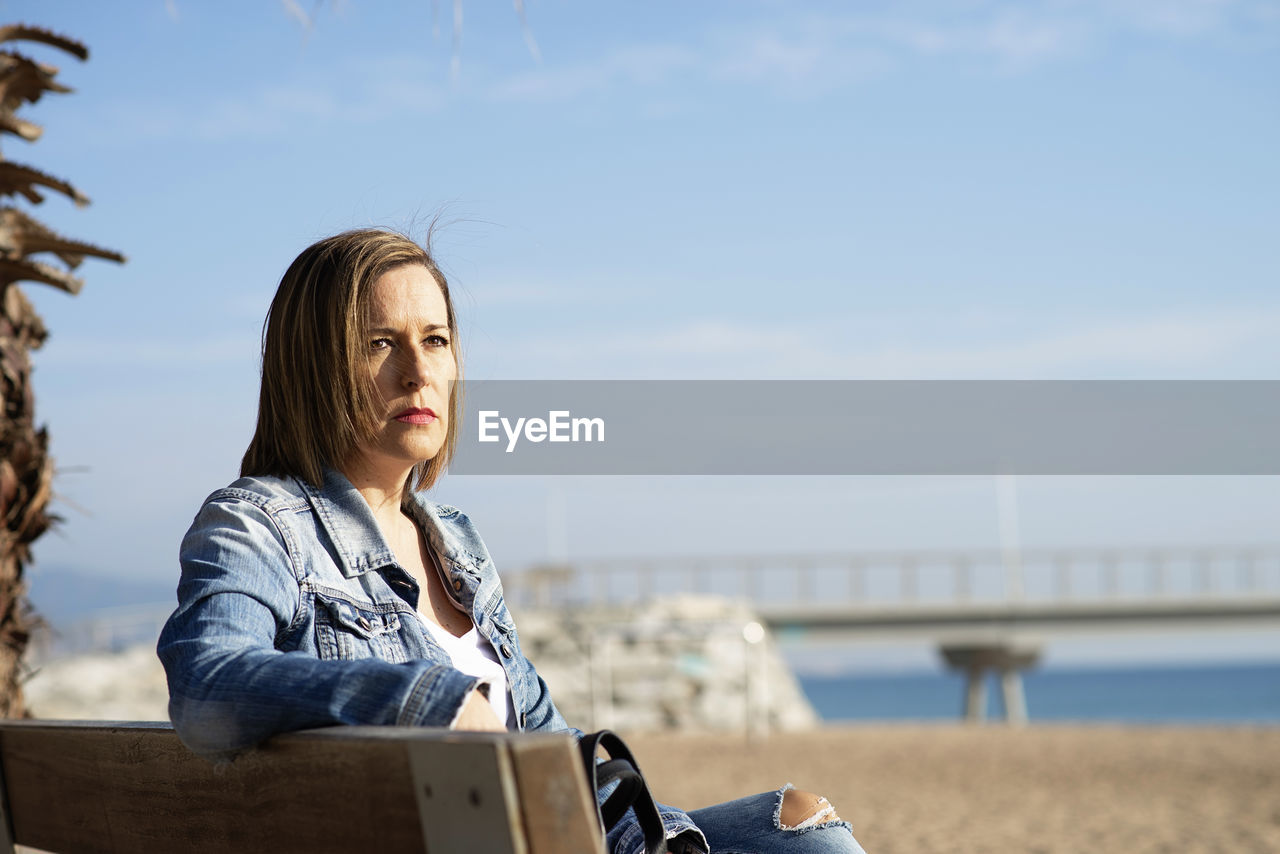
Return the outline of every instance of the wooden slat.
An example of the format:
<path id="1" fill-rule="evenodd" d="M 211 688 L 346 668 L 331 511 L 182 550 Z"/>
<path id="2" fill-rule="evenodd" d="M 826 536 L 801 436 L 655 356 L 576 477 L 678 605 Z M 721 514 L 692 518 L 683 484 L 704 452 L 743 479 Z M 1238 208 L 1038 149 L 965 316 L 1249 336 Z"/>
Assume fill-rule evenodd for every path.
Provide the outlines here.
<path id="1" fill-rule="evenodd" d="M 15 846 L 12 835 L 10 818 L 2 765 L 0 765 L 0 854 L 15 854 Z"/>
<path id="2" fill-rule="evenodd" d="M 0 753 L 16 843 L 52 851 L 144 854 L 179 851 L 184 854 L 364 850 L 424 852 L 409 751 L 413 742 L 428 742 L 446 744 L 490 744 L 490 752 L 510 753 L 506 745 L 519 741 L 540 758 L 547 750 L 537 742 L 551 742 L 572 750 L 568 736 L 520 736 L 387 727 L 340 727 L 283 735 L 227 764 L 216 766 L 189 753 L 168 725 L 123 723 L 0 721 Z M 454 780 L 457 764 L 439 758 L 421 780 L 444 789 Z"/>
<path id="3" fill-rule="evenodd" d="M 519 815 L 514 778 L 505 744 L 489 741 L 451 742 L 441 741 L 412 741 L 407 746 L 418 800 L 421 831 L 429 852 L 485 852 L 489 854 L 528 854 Z"/>
<path id="4" fill-rule="evenodd" d="M 578 749 L 571 739 L 537 739 L 525 737 L 509 742 L 530 854 L 563 854 L 567 852 L 605 852 L 604 840 L 596 819 L 594 795 L 589 792 Z"/>

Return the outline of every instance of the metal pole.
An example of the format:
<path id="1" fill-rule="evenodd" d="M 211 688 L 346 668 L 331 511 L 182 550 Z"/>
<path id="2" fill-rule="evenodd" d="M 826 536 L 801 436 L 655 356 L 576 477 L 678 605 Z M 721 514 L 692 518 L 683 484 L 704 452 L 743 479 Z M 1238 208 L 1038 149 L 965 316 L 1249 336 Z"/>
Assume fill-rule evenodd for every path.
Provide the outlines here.
<path id="1" fill-rule="evenodd" d="M 1065 556 L 1060 556 L 1055 559 L 1055 573 L 1058 599 L 1070 599 L 1072 592 L 1071 566 L 1069 558 Z"/>
<path id="2" fill-rule="evenodd" d="M 1197 564 L 1200 588 L 1202 593 L 1211 595 L 1214 591 L 1214 578 L 1212 558 L 1209 554 L 1203 554 L 1198 557 Z"/>
<path id="3" fill-rule="evenodd" d="M 900 575 L 901 595 L 904 601 L 914 601 L 917 597 L 918 589 L 917 566 L 914 560 L 906 559 L 900 567 Z"/>
<path id="4" fill-rule="evenodd" d="M 1006 577 L 1006 597 L 1013 602 L 1023 598 L 1024 590 L 1020 548 L 1017 485 L 1015 474 L 997 475 L 996 482 L 997 490 L 999 531 Z"/>
<path id="5" fill-rule="evenodd" d="M 851 582 L 854 599 L 860 601 L 865 600 L 867 595 L 866 584 L 866 566 L 860 561 L 854 561 L 851 566 Z"/>
<path id="6" fill-rule="evenodd" d="M 763 671 L 764 659 L 761 643 L 765 636 L 765 629 L 759 622 L 751 621 L 742 628 L 744 673 L 744 735 L 750 741 L 755 734 L 767 734 L 768 724 L 767 704 L 759 694 L 761 688 L 767 688 L 767 674 L 759 671 Z"/>
<path id="7" fill-rule="evenodd" d="M 1150 565 L 1151 593 L 1156 596 L 1162 595 L 1166 588 L 1166 564 L 1163 556 L 1159 553 L 1154 553 L 1149 557 Z"/>
<path id="8" fill-rule="evenodd" d="M 802 561 L 797 564 L 797 601 L 812 601 L 815 595 L 815 589 L 813 579 L 813 572 L 812 565 L 806 561 Z"/>
<path id="9" fill-rule="evenodd" d="M 1104 590 L 1107 595 L 1113 597 L 1117 596 L 1119 592 L 1119 580 L 1118 569 L 1115 557 L 1111 555 L 1105 555 L 1101 557 L 1104 582 Z"/>
<path id="10" fill-rule="evenodd" d="M 1243 592 L 1248 593 L 1254 593 L 1258 585 L 1257 560 L 1255 555 L 1251 553 L 1245 553 L 1240 557 Z"/>
<path id="11" fill-rule="evenodd" d="M 968 600 L 972 598 L 973 589 L 973 571 L 972 564 L 968 559 L 960 558 L 954 565 L 956 594 L 960 600 Z"/>

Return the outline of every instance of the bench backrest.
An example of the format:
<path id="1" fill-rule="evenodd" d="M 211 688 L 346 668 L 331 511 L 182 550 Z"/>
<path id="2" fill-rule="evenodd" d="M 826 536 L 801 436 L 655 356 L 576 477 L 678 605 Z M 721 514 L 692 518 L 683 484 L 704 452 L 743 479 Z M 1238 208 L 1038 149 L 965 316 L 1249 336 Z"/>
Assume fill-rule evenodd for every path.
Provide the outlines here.
<path id="1" fill-rule="evenodd" d="M 0 721 L 0 852 L 12 852 L 15 844 L 56 852 L 182 853 L 363 851 L 518 854 L 604 851 L 603 843 L 575 744 L 568 735 L 460 733 L 443 730 L 383 727 L 336 727 L 282 735 L 226 764 L 215 765 L 188 752 L 167 723 L 32 721 Z"/>

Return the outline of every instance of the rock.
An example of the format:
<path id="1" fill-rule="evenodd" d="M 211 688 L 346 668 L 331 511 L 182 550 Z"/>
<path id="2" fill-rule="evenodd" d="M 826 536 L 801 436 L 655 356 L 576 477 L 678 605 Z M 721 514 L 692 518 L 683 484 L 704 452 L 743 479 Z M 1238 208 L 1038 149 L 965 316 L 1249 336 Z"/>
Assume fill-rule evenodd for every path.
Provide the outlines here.
<path id="1" fill-rule="evenodd" d="M 624 730 L 796 730 L 814 727 L 819 721 L 771 638 L 749 607 L 739 601 L 709 596 L 684 595 L 651 599 L 641 604 L 606 608 L 564 607 L 554 610 L 526 610 L 515 614 L 524 651 L 549 686 L 558 708 L 571 724 L 586 729 L 613 728 Z"/>
<path id="2" fill-rule="evenodd" d="M 57 719 L 130 720 L 139 721 L 168 721 L 168 694 L 164 671 L 155 653 L 154 641 L 114 653 L 99 653 L 51 660 L 37 667 L 23 688 L 29 709 L 34 717 Z"/>

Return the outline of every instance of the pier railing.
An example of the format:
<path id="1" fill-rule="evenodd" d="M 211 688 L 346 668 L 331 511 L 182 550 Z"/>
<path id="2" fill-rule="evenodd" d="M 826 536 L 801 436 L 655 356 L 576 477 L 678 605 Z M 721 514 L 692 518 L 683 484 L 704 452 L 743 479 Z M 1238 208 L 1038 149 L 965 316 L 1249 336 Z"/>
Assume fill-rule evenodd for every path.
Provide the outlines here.
<path id="1" fill-rule="evenodd" d="M 1234 614 L 1229 606 L 1280 603 L 1280 545 L 1179 548 L 1028 549 L 1013 554 L 997 550 L 845 552 L 735 556 L 698 556 L 588 560 L 504 572 L 505 593 L 514 608 L 617 605 L 662 594 L 703 593 L 746 599 L 767 621 L 797 624 L 809 614 L 816 621 L 826 615 L 828 625 L 858 619 L 865 627 L 887 624 L 891 618 L 938 624 L 976 612 L 1083 615 L 1131 606 L 1156 612 L 1194 602 L 1209 616 L 1215 603 L 1225 606 L 1228 619 Z M 36 636 L 35 658 L 121 649 L 137 643 L 153 642 L 173 606 L 162 603 L 104 610 Z"/>
<path id="2" fill-rule="evenodd" d="M 846 609 L 933 608 L 946 605 L 1143 601 L 1225 598 L 1280 597 L 1280 545 L 1240 547 L 1054 549 L 829 553 L 586 560 L 536 566 L 503 577 L 511 601 L 529 606 L 613 604 L 659 594 L 706 593 L 745 598 L 762 611 L 808 605 Z"/>

